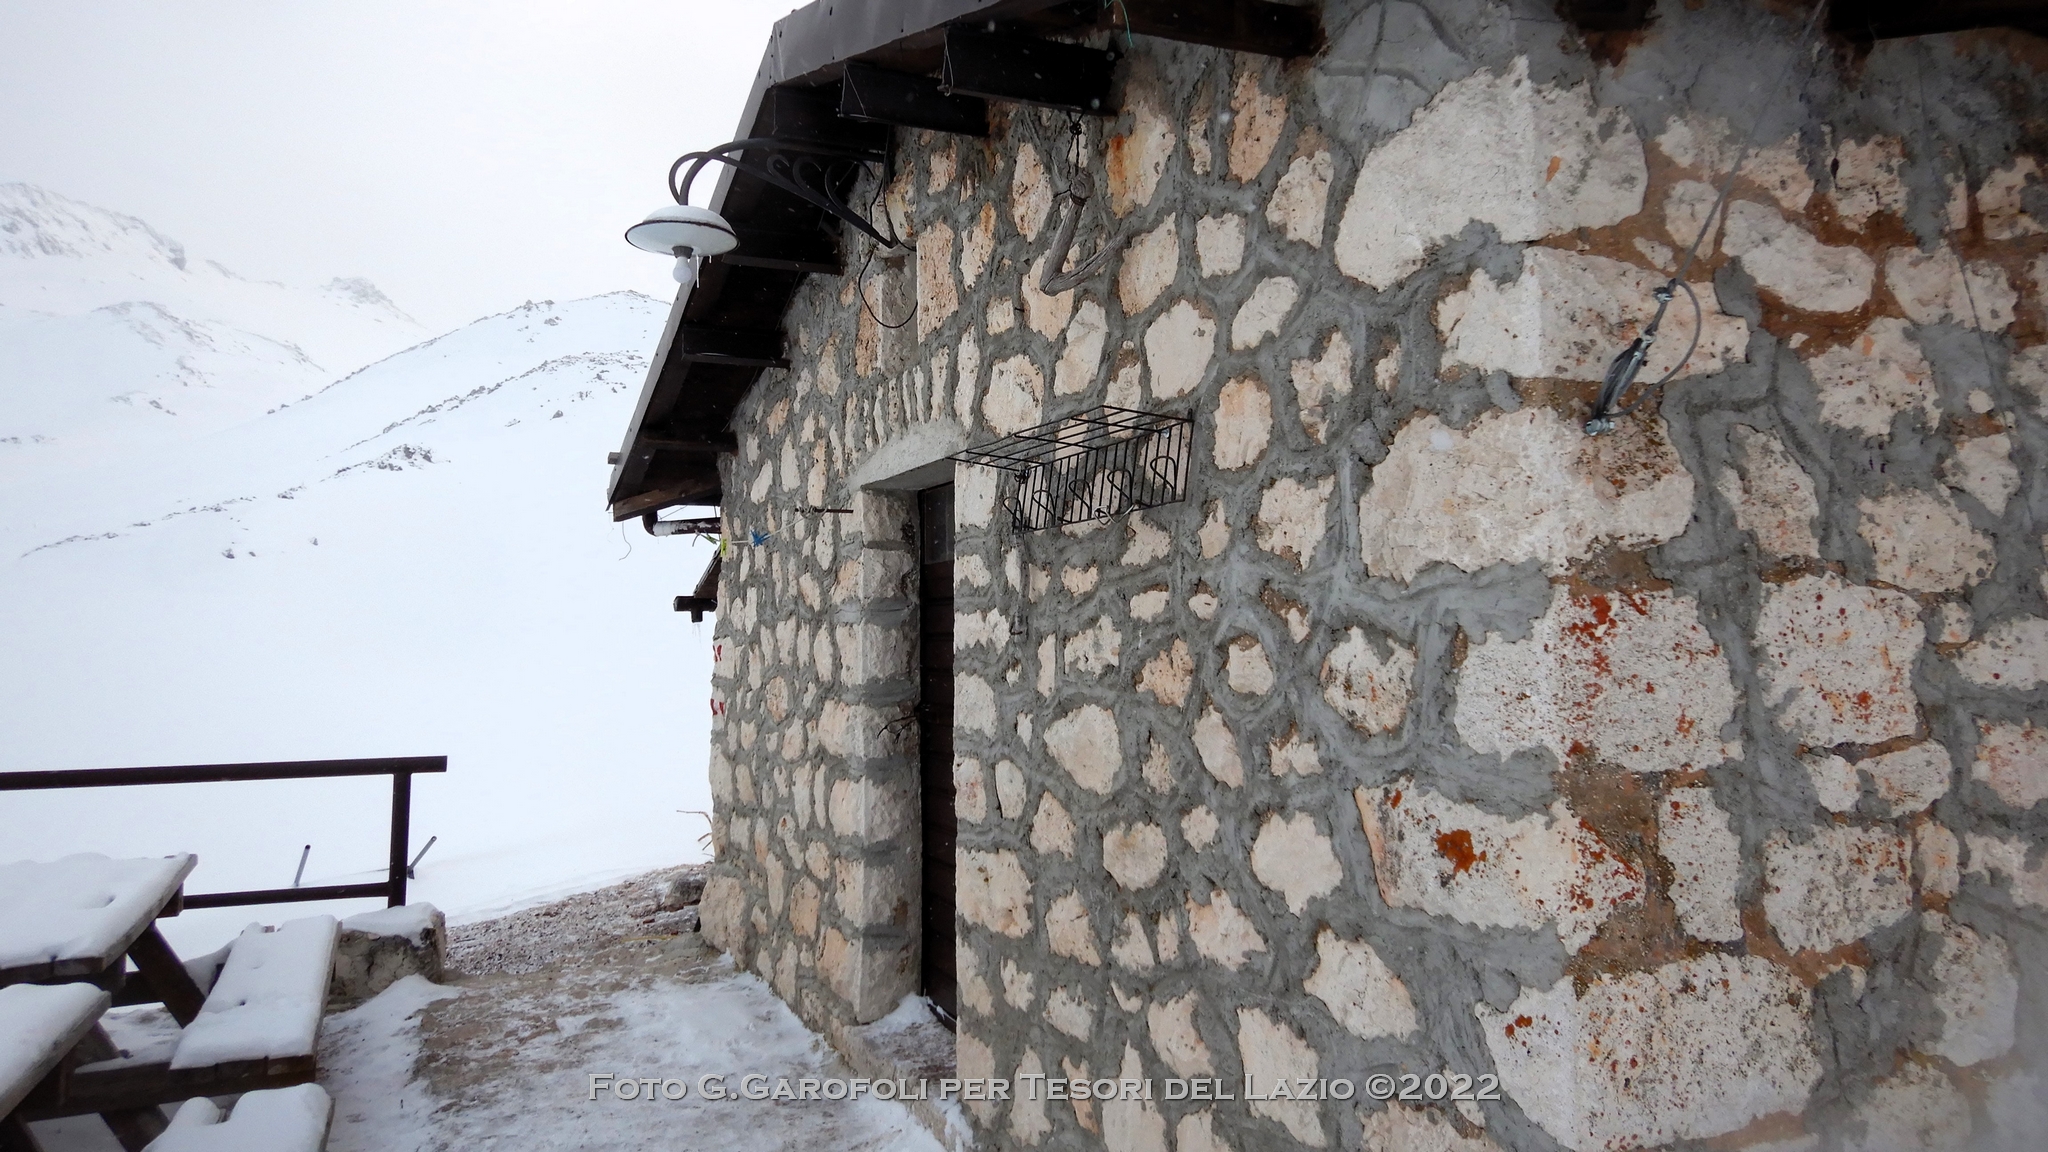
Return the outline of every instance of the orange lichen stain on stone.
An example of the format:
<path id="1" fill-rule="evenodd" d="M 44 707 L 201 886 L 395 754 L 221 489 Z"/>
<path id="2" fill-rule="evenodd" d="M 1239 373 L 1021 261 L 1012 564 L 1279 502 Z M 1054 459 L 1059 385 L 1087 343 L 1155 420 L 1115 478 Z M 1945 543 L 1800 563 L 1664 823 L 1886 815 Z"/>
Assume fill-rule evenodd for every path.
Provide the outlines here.
<path id="1" fill-rule="evenodd" d="M 1518 1029 L 1527 1028 L 1533 1026 L 1533 1020 L 1526 1015 L 1520 1015 L 1504 1027 L 1504 1034 L 1511 1039 L 1516 1033 Z"/>
<path id="2" fill-rule="evenodd" d="M 1438 834 L 1435 838 L 1437 852 L 1452 863 L 1454 873 L 1466 872 L 1476 863 L 1487 859 L 1487 853 L 1474 853 L 1472 835 L 1468 830 L 1459 829 Z"/>
<path id="3" fill-rule="evenodd" d="M 1399 807 L 1403 797 L 1402 791 L 1397 789 L 1390 792 L 1387 799 L 1387 804 L 1390 809 Z"/>
<path id="4" fill-rule="evenodd" d="M 1560 170 L 1563 162 L 1561 155 L 1553 155 L 1549 161 L 1544 182 L 1548 183 L 1553 180 Z"/>

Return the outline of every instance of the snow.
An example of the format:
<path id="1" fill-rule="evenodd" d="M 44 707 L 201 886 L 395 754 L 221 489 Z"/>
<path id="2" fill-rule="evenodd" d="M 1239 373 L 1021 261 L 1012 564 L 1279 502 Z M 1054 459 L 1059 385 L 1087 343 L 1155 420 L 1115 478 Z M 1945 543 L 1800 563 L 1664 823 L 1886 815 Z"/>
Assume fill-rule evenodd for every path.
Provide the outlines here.
<path id="1" fill-rule="evenodd" d="M 401 906 L 352 915 L 340 922 L 342 929 L 371 935 L 403 937 L 416 947 L 424 945 L 426 935 L 434 929 L 439 912 L 431 903 L 416 902 Z"/>
<path id="2" fill-rule="evenodd" d="M 466 1009 L 459 1035 L 467 1056 L 490 1066 L 487 1077 L 470 1068 L 422 1077 L 421 1018 L 436 1001 L 458 994 L 412 975 L 370 1001 L 330 1019 L 322 1050 L 322 1079 L 339 1102 L 328 1152 L 405 1152 L 420 1148 L 496 1147 L 513 1131 L 522 1152 L 553 1152 L 598 1147 L 624 1152 L 663 1152 L 680 1146 L 747 1152 L 819 1147 L 841 1152 L 940 1152 L 940 1145 L 900 1103 L 874 1100 L 789 1102 L 703 1099 L 697 1086 L 704 1075 L 723 1075 L 734 1088 L 747 1072 L 787 1078 L 853 1076 L 759 979 L 722 963 L 697 982 L 657 981 L 618 990 L 572 971 L 514 986 L 463 990 L 457 1003 L 436 1010 Z M 683 1100 L 619 1100 L 601 1091 L 591 1100 L 590 1075 L 684 1079 L 691 1088 Z"/>
<path id="3" fill-rule="evenodd" d="M 91 985 L 76 983 L 49 986 L 21 984 L 0 988 L 0 1117 L 4 1117 L 67 1052 L 105 1009 L 111 999 L 107 993 Z"/>
<path id="4" fill-rule="evenodd" d="M 313 1083 L 287 1088 L 256 1091 L 241 1095 L 227 1120 L 221 1121 L 221 1110 L 207 1098 L 196 1098 L 181 1105 L 165 1132 L 146 1147 L 145 1152 L 319 1152 L 333 1106 L 329 1094 Z"/>
<path id="5" fill-rule="evenodd" d="M 200 1068 L 237 1061 L 295 1057 L 313 1054 L 330 977 L 338 924 L 333 917 L 324 915 L 291 920 L 270 931 L 254 924 L 237 939 L 226 964 L 197 1017 L 185 1028 L 170 1063 L 171 1069 Z"/>
<path id="6" fill-rule="evenodd" d="M 120 1054 L 112 1059 L 96 1062 L 86 1066 L 100 1071 L 131 1065 L 169 1064 L 182 1032 L 175 1018 L 161 1004 L 116 1007 L 102 1016 L 99 1022 Z"/>
<path id="7" fill-rule="evenodd" d="M 112 859 L 96 853 L 78 853 L 50 862 L 21 861 L 0 866 L 0 970 L 78 958 L 110 958 L 157 913 L 197 861 L 188 853 L 153 859 Z"/>
<path id="8" fill-rule="evenodd" d="M 605 453 L 617 447 L 668 307 L 633 292 L 512 308 L 343 375 L 349 361 L 320 343 L 412 343 L 401 322 L 362 320 L 369 338 L 339 331 L 385 306 L 358 285 L 329 290 L 287 316 L 305 291 L 232 282 L 137 222 L 73 205 L 14 207 L 0 186 L 0 220 L 27 212 L 58 255 L 21 255 L 0 238 L 0 330 L 21 317 L 79 365 L 125 339 L 81 309 L 142 300 L 195 325 L 202 295 L 222 324 L 302 349 L 324 372 L 233 402 L 251 415 L 223 429 L 130 440 L 116 454 L 59 437 L 42 447 L 64 462 L 0 475 L 0 630 L 9 640 L 0 669 L 0 771 L 446 753 L 451 771 L 413 781 L 413 849 L 438 836 L 410 891 L 462 922 L 702 857 L 703 819 L 680 810 L 706 810 L 710 630 L 668 610 L 710 561 L 711 544 L 612 524 L 604 508 Z M 308 886 L 383 879 L 389 784 L 377 778 L 0 794 L 9 855 L 200 853 L 190 892 L 286 886 L 309 842 Z M 206 353 L 204 395 L 270 386 L 280 361 L 211 329 L 189 346 L 165 327 L 162 344 L 136 344 L 167 364 Z M 193 909 L 160 925 L 180 954 L 206 952 L 234 935 L 250 911 Z M 96 368 L 75 400 L 92 436 L 136 417 L 134 406 L 107 402 L 112 379 L 150 366 Z M 10 437 L 7 357 L 25 346 L 0 333 L 0 442 Z M 336 903 L 339 916 L 375 905 Z"/>
<path id="9" fill-rule="evenodd" d="M 139 221 L 27 185 L 0 183 L 0 478 L 200 435 L 240 423 L 427 335 L 366 280 L 336 280 L 318 289 L 247 280 L 210 261 L 190 258 L 182 246 Z"/>

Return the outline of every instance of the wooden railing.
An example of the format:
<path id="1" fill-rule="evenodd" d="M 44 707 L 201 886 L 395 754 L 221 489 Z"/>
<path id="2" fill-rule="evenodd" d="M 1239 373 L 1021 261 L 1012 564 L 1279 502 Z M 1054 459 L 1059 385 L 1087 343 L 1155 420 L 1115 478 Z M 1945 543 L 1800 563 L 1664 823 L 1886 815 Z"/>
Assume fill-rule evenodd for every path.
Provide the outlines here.
<path id="1" fill-rule="evenodd" d="M 412 775 L 447 772 L 446 756 L 416 757 L 46 771 L 0 772 L 0 792 L 86 788 L 390 775 L 392 779 L 389 872 L 385 882 L 194 894 L 184 895 L 181 906 L 194 909 L 295 902 L 384 897 L 392 908 L 406 903 Z"/>

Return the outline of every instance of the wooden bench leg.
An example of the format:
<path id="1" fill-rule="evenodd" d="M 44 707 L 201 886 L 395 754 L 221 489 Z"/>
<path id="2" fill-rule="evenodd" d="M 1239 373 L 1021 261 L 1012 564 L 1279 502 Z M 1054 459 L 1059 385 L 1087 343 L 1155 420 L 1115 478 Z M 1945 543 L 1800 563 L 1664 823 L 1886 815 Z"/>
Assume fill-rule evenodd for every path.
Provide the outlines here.
<path id="1" fill-rule="evenodd" d="M 43 1147 L 30 1130 L 25 1120 L 21 1119 L 19 1115 L 10 1115 L 5 1117 L 0 1117 L 0 1152 L 44 1152 Z"/>
<path id="2" fill-rule="evenodd" d="M 127 955 L 134 960 L 141 974 L 181 1027 L 192 1024 L 204 1002 L 204 996 L 155 925 L 151 925 L 130 947 Z"/>
<path id="3" fill-rule="evenodd" d="M 102 1113 L 102 1117 L 126 1152 L 140 1152 L 167 1128 L 167 1122 L 158 1106 Z"/>

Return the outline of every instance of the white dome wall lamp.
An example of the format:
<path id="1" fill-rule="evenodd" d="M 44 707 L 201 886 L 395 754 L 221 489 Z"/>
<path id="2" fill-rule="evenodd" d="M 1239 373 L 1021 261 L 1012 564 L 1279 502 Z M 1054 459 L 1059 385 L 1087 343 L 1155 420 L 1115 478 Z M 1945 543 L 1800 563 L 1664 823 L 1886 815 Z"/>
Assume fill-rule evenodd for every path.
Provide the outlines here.
<path id="1" fill-rule="evenodd" d="M 695 284 L 700 259 L 732 251 L 737 245 L 737 238 L 732 226 L 715 211 L 680 203 L 658 208 L 625 232 L 625 239 L 636 248 L 675 257 L 674 277 L 686 295 Z"/>

